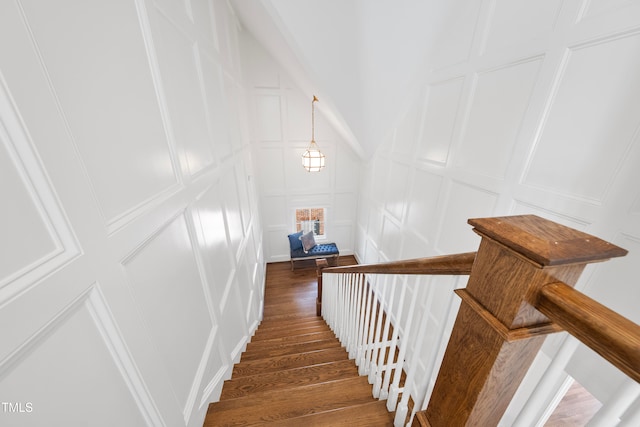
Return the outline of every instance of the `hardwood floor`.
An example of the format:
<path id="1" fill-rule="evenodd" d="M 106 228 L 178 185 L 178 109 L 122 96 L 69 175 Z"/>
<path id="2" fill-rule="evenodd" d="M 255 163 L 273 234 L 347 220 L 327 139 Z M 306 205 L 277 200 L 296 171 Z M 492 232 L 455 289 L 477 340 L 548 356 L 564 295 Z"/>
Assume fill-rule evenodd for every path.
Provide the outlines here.
<path id="1" fill-rule="evenodd" d="M 220 401 L 209 405 L 204 427 L 251 425 L 306 426 L 393 426 L 393 414 L 388 412 L 384 402 L 373 398 L 367 378 L 358 376 L 356 367 L 324 321 L 315 314 L 317 287 L 314 266 L 290 271 L 290 262 L 267 264 L 264 318 L 238 364 L 234 367 L 231 380 L 225 382 Z M 339 265 L 356 264 L 354 257 L 340 257 Z"/>
<path id="2" fill-rule="evenodd" d="M 577 382 L 574 382 L 567 392 L 562 400 L 545 424 L 545 427 L 580 427 L 585 426 L 588 422 L 603 405 Z"/>

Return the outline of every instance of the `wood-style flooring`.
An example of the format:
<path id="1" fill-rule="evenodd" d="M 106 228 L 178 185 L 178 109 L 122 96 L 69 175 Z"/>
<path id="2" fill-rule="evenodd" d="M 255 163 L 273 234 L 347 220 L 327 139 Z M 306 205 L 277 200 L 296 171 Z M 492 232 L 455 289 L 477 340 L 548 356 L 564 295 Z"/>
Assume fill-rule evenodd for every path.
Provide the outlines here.
<path id="1" fill-rule="evenodd" d="M 567 392 L 562 400 L 545 424 L 545 427 L 581 427 L 587 425 L 588 422 L 602 406 L 600 402 L 577 382 L 574 382 Z"/>
<path id="2" fill-rule="evenodd" d="M 289 262 L 268 264 L 266 276 L 264 318 L 238 364 L 234 366 L 231 380 L 225 382 L 219 402 L 210 404 L 204 423 L 205 427 L 224 426 L 276 425 L 281 426 L 382 426 L 393 426 L 393 413 L 388 412 L 384 402 L 373 398 L 370 385 L 365 377 L 358 376 L 356 367 L 322 318 L 316 316 L 315 308 L 317 291 L 316 273 L 313 264 L 291 272 Z M 340 265 L 356 264 L 355 259 L 351 256 L 339 258 Z"/>

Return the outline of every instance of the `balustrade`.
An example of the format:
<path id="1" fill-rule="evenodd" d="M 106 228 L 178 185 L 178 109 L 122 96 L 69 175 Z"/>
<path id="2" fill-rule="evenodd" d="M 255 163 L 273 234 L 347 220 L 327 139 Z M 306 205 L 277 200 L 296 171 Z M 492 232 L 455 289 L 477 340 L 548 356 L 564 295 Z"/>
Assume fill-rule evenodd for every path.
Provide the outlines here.
<path id="1" fill-rule="evenodd" d="M 375 398 L 386 399 L 388 411 L 396 411 L 395 425 L 399 427 L 413 419 L 414 424 L 432 426 L 497 425 L 511 399 L 548 333 L 566 330 L 591 347 L 637 382 L 640 377 L 640 327 L 573 289 L 586 264 L 626 255 L 625 250 L 595 237 L 531 215 L 509 217 L 474 219 L 468 221 L 482 238 L 478 252 L 369 265 L 328 268 L 320 262 L 318 309 L 357 365 L 360 375 L 367 375 Z M 467 288 L 455 290 L 461 298 L 460 308 L 434 385 L 428 367 L 438 362 L 432 359 L 425 372 L 418 361 L 429 328 L 429 313 L 419 311 L 417 291 L 425 280 L 408 279 L 417 275 L 470 275 Z"/>

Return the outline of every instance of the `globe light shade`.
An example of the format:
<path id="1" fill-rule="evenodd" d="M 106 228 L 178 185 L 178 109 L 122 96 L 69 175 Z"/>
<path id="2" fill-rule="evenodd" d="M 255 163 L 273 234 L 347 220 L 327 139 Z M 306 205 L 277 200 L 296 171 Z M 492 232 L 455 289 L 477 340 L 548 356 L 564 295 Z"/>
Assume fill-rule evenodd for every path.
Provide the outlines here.
<path id="1" fill-rule="evenodd" d="M 325 156 L 319 149 L 316 143 L 312 140 L 310 145 L 302 156 L 302 164 L 305 169 L 309 172 L 318 172 L 325 168 Z"/>

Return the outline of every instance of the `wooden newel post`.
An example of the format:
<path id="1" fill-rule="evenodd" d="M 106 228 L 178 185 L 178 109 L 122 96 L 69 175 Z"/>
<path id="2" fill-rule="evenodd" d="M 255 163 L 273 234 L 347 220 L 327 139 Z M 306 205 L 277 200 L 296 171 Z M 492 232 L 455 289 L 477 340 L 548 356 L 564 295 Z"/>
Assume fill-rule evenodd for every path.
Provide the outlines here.
<path id="1" fill-rule="evenodd" d="M 316 315 L 321 317 L 322 311 L 322 270 L 328 267 L 328 263 L 326 259 L 322 258 L 316 260 L 317 275 L 317 289 L 318 291 L 316 303 Z"/>
<path id="2" fill-rule="evenodd" d="M 541 346 L 546 334 L 561 330 L 529 304 L 543 285 L 559 281 L 574 287 L 586 264 L 625 255 L 625 250 L 595 237 L 532 215 L 510 217 L 473 219 L 468 221 L 482 238 L 466 289 L 456 290 L 462 301 L 447 349 L 426 411 L 417 415 L 413 424 L 435 427 L 474 426 L 493 426 L 497 425 Z"/>

